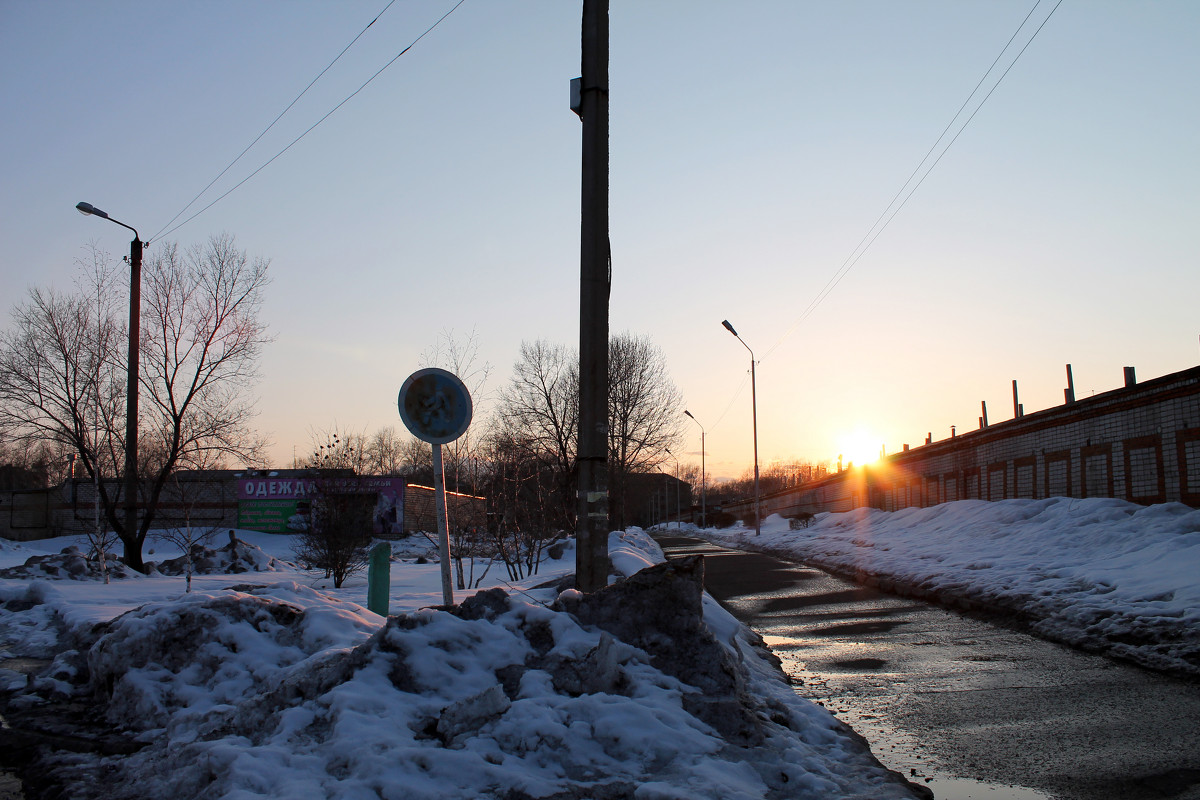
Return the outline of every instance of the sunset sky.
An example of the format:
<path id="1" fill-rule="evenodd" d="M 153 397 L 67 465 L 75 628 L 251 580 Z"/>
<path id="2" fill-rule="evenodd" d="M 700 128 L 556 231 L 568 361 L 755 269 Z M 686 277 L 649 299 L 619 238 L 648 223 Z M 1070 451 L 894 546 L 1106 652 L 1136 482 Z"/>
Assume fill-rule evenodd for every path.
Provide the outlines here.
<path id="1" fill-rule="evenodd" d="M 649 335 L 662 349 L 688 409 L 706 426 L 709 474 L 735 476 L 752 464 L 749 354 L 719 323 L 727 318 L 757 354 L 760 460 L 849 458 L 974 429 L 984 399 L 993 423 L 1012 417 L 1011 380 L 1018 380 L 1026 414 L 1062 402 L 1066 363 L 1073 363 L 1077 397 L 1118 387 L 1127 365 L 1143 380 L 1200 364 L 1200 3 L 1184 0 L 1042 2 L 947 138 L 952 137 L 1044 19 L 1045 26 L 906 205 L 825 298 L 808 313 L 1033 8 L 1035 1 L 866 2 L 611 0 L 611 329 Z M 580 3 L 561 0 L 469 0 L 316 129 L 225 199 L 165 238 L 187 246 L 226 231 L 249 253 L 273 262 L 264 316 L 276 338 L 263 359 L 259 427 L 273 439 L 277 467 L 309 451 L 311 429 L 400 427 L 396 391 L 445 330 L 464 341 L 474 330 L 493 373 L 478 406 L 506 381 L 523 339 L 578 343 L 580 120 L 568 109 L 569 80 L 579 74 Z M 128 251 L 128 231 L 73 210 L 86 200 L 153 239 L 388 3 L 374 2 L 0 2 L 1 297 L 3 319 L 32 284 L 68 288 L 89 241 L 119 256 Z M 451 0 L 399 0 L 181 221 L 258 168 L 345 98 L 456 4 Z M 692 429 L 688 458 L 699 461 L 699 428 Z"/>

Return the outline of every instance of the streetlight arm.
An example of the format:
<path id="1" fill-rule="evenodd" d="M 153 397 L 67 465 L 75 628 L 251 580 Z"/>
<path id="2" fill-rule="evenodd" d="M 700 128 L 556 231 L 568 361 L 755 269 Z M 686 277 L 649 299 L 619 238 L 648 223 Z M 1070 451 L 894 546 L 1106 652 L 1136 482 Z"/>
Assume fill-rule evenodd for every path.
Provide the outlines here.
<path id="1" fill-rule="evenodd" d="M 87 202 L 81 202 L 76 205 L 77 210 L 84 215 L 94 215 L 108 220 L 114 223 L 133 231 L 135 238 L 140 240 L 140 236 L 135 228 L 111 217 L 107 213 Z"/>
<path id="2" fill-rule="evenodd" d="M 741 338 L 728 320 L 723 320 L 722 325 L 733 335 L 737 338 L 740 343 L 750 352 L 752 361 L 754 360 L 754 355 L 753 351 Z"/>

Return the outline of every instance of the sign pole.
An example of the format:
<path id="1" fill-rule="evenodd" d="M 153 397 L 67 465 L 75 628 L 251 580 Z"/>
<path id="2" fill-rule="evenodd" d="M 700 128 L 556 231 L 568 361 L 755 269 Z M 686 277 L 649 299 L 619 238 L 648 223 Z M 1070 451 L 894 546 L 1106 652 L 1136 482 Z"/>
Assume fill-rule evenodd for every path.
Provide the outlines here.
<path id="1" fill-rule="evenodd" d="M 453 593 L 445 490 L 442 445 L 435 442 L 432 446 L 432 452 L 435 492 L 434 500 L 439 539 L 439 546 L 443 600 L 443 605 L 454 605 Z"/>
<path id="2" fill-rule="evenodd" d="M 443 604 L 449 606 L 454 604 L 452 582 L 442 445 L 457 439 L 466 432 L 472 417 L 472 404 L 469 391 L 459 378 L 446 370 L 431 367 L 419 370 L 405 380 L 398 397 L 398 409 L 402 420 L 408 429 L 418 438 L 431 444 L 435 489 L 434 505 L 438 530 L 443 594 Z"/>

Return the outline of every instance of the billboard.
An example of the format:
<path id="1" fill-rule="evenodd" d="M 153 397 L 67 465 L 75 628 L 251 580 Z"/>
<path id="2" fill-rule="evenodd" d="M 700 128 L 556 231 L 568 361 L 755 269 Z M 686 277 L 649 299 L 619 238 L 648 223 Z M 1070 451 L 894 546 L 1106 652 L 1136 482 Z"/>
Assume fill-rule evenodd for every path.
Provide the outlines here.
<path id="1" fill-rule="evenodd" d="M 372 476 L 353 476 L 321 479 L 288 477 L 246 477 L 238 479 L 238 527 L 245 529 L 276 533 L 298 533 L 307 530 L 310 520 L 312 499 L 321 491 L 344 491 L 376 494 L 377 500 L 374 516 L 374 534 L 384 536 L 403 531 L 403 518 L 405 479 L 398 477 Z"/>

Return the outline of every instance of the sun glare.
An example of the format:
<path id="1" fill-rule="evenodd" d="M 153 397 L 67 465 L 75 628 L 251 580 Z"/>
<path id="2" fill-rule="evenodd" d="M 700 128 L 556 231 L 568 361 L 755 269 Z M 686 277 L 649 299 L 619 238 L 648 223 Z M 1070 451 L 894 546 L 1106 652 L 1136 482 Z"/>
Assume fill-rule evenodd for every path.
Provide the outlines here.
<path id="1" fill-rule="evenodd" d="M 873 462 L 878 459 L 881 446 L 877 438 L 865 430 L 860 428 L 842 437 L 839 441 L 839 451 L 842 456 L 844 465 L 851 463 L 860 466 Z"/>

